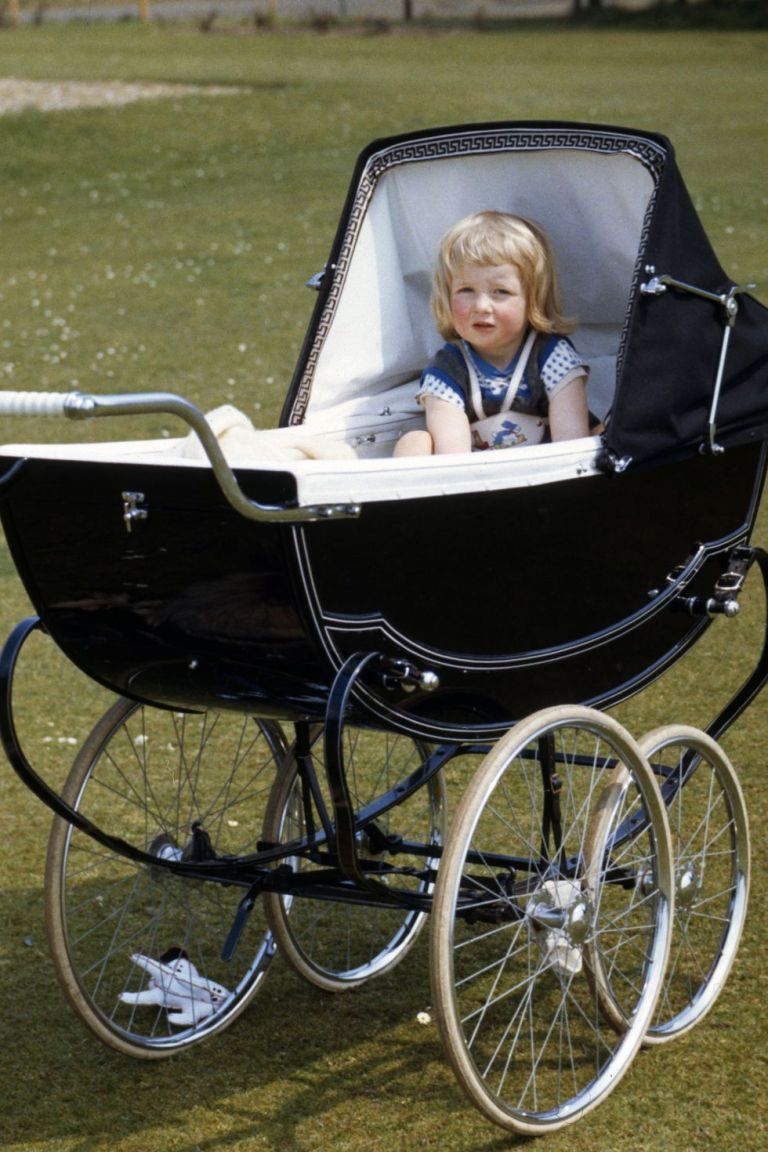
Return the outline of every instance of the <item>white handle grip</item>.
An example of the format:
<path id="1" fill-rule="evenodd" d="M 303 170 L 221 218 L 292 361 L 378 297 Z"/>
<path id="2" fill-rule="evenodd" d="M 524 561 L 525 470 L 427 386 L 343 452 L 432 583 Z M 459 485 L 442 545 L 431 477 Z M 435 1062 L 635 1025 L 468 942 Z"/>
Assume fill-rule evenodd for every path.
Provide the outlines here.
<path id="1" fill-rule="evenodd" d="M 72 404 L 80 395 L 76 393 L 65 393 L 18 391 L 0 391 L 0 415 L 15 416 L 62 416 L 65 412 L 68 400 Z"/>

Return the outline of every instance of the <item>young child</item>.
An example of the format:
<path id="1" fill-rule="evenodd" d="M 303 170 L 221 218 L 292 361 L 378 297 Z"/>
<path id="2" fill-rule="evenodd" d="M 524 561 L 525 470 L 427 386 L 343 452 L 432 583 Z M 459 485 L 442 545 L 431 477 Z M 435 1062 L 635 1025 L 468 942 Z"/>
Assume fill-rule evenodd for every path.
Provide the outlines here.
<path id="1" fill-rule="evenodd" d="M 441 336 L 447 341 L 423 371 L 417 396 L 426 413 L 426 430 L 407 432 L 396 445 L 395 456 L 464 452 L 540 442 L 549 430 L 552 441 L 590 435 L 585 384 L 589 369 L 565 336 L 574 326 L 561 315 L 555 269 L 548 238 L 541 228 L 530 220 L 497 211 L 482 211 L 466 217 L 454 225 L 441 240 L 433 285 L 431 307 Z"/>

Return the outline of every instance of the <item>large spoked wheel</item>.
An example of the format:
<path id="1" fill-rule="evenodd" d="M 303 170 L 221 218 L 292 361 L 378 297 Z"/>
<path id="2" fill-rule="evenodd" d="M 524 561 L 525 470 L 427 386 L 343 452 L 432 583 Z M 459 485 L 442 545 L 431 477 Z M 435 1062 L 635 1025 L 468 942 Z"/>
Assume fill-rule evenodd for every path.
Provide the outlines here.
<path id="1" fill-rule="evenodd" d="M 665 800 L 672 838 L 675 874 L 675 911 L 672 944 L 662 994 L 646 1038 L 649 1043 L 662 1043 L 688 1031 L 710 1010 L 722 990 L 737 952 L 747 912 L 750 874 L 750 842 L 745 801 L 735 770 L 717 743 L 700 730 L 682 726 L 668 726 L 652 731 L 639 744 L 657 777 Z"/>
<path id="2" fill-rule="evenodd" d="M 428 913 L 400 906 L 378 907 L 373 904 L 325 899 L 310 887 L 303 895 L 264 894 L 266 915 L 282 956 L 305 979 L 324 990 L 336 992 L 353 988 L 390 969 L 408 953 L 424 924 Z M 438 772 L 424 786 L 361 828 L 356 841 L 360 859 L 382 865 L 376 877 L 391 888 L 427 897 L 432 893 L 437 859 L 429 852 L 443 843 L 446 803 L 442 772 Z M 427 761 L 429 747 L 404 735 L 347 726 L 344 731 L 344 756 L 348 786 L 357 813 L 396 786 Z M 302 774 L 294 745 L 292 764 L 276 781 L 264 828 L 264 841 L 281 844 L 304 840 L 311 832 L 323 829 L 319 806 L 332 812 L 324 768 L 322 729 L 312 730 L 309 751 Z M 304 877 L 334 865 L 326 844 L 317 851 L 298 852 L 284 861 Z M 312 796 L 308 776 L 319 795 Z M 412 850 L 416 844 L 424 847 L 420 854 Z"/>
<path id="3" fill-rule="evenodd" d="M 225 963 L 220 956 L 244 892 L 242 887 L 177 876 L 165 868 L 135 862 L 107 848 L 60 818 L 55 818 L 49 842 L 46 879 L 46 918 L 50 947 L 57 975 L 71 1004 L 86 1025 L 108 1046 L 135 1057 L 152 1058 L 178 1053 L 230 1024 L 244 1009 L 260 985 L 274 953 L 274 944 L 258 903 L 248 918 L 233 959 Z M 255 852 L 268 796 L 286 751 L 279 727 L 232 713 L 189 714 L 163 711 L 120 700 L 102 717 L 77 756 L 63 791 L 69 804 L 105 832 L 159 858 L 197 860 L 209 854 L 239 856 Z"/>
<path id="4" fill-rule="evenodd" d="M 433 996 L 443 1042 L 460 1084 L 483 1113 L 505 1128 L 532 1136 L 559 1129 L 589 1112 L 616 1086 L 641 1044 L 661 988 L 671 933 L 673 878 L 669 831 L 657 784 L 635 742 L 618 724 L 592 709 L 563 706 L 534 714 L 514 727 L 486 757 L 461 801 L 438 875 L 431 936 Z M 612 988 L 629 1024 L 623 1031 L 615 1031 L 604 1018 L 593 972 L 596 957 L 623 975 Z"/>

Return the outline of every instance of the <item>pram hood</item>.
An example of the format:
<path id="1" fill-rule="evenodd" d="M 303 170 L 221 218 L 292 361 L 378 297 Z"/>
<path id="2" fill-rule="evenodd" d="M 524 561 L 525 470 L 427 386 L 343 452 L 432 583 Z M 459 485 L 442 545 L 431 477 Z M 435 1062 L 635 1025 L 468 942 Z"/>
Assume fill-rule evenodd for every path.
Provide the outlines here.
<path id="1" fill-rule="evenodd" d="M 547 229 L 553 242 L 566 312 L 578 318 L 575 345 L 591 362 L 590 404 L 601 417 L 609 414 L 605 459 L 613 468 L 690 455 L 705 445 L 727 316 L 724 300 L 734 286 L 720 266 L 685 187 L 669 140 L 658 134 L 597 125 L 544 122 L 507 122 L 439 128 L 375 141 L 360 155 L 283 413 L 282 424 L 322 422 L 334 410 L 358 413 L 397 406 L 414 415 L 413 382 L 440 342 L 429 309 L 431 271 L 440 236 L 458 217 L 490 207 L 535 218 Z M 735 296 L 739 314 L 730 332 L 716 420 L 717 443 L 726 446 L 768 435 L 768 311 L 749 293 Z M 654 277 L 668 277 L 707 293 L 703 296 L 668 285 L 647 290 Z"/>

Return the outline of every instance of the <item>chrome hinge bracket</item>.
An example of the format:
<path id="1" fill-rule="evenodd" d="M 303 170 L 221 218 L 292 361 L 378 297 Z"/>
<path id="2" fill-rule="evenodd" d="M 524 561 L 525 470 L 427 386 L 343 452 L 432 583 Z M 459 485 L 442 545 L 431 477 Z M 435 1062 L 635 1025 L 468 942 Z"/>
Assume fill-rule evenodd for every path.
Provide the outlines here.
<path id="1" fill-rule="evenodd" d="M 331 264 L 325 266 L 321 271 L 314 274 L 305 282 L 305 286 L 319 292 L 325 281 L 326 276 L 335 272 L 336 268 L 336 264 Z"/>
<path id="2" fill-rule="evenodd" d="M 425 692 L 435 691 L 439 686 L 439 678 L 433 671 L 420 669 L 414 665 L 407 659 L 382 657 L 380 671 L 381 684 L 388 690 L 399 688 L 409 692 L 419 689 Z"/>
<path id="3" fill-rule="evenodd" d="M 677 595 L 672 603 L 673 609 L 697 616 L 708 616 L 723 615 L 729 618 L 735 617 L 740 611 L 739 595 L 754 557 L 754 550 L 748 547 L 737 547 L 730 553 L 725 571 L 720 574 L 710 597 Z"/>
<path id="4" fill-rule="evenodd" d="M 122 517 L 127 532 L 131 533 L 135 521 L 148 519 L 148 509 L 137 506 L 144 503 L 145 495 L 139 492 L 122 491 L 123 510 Z"/>

